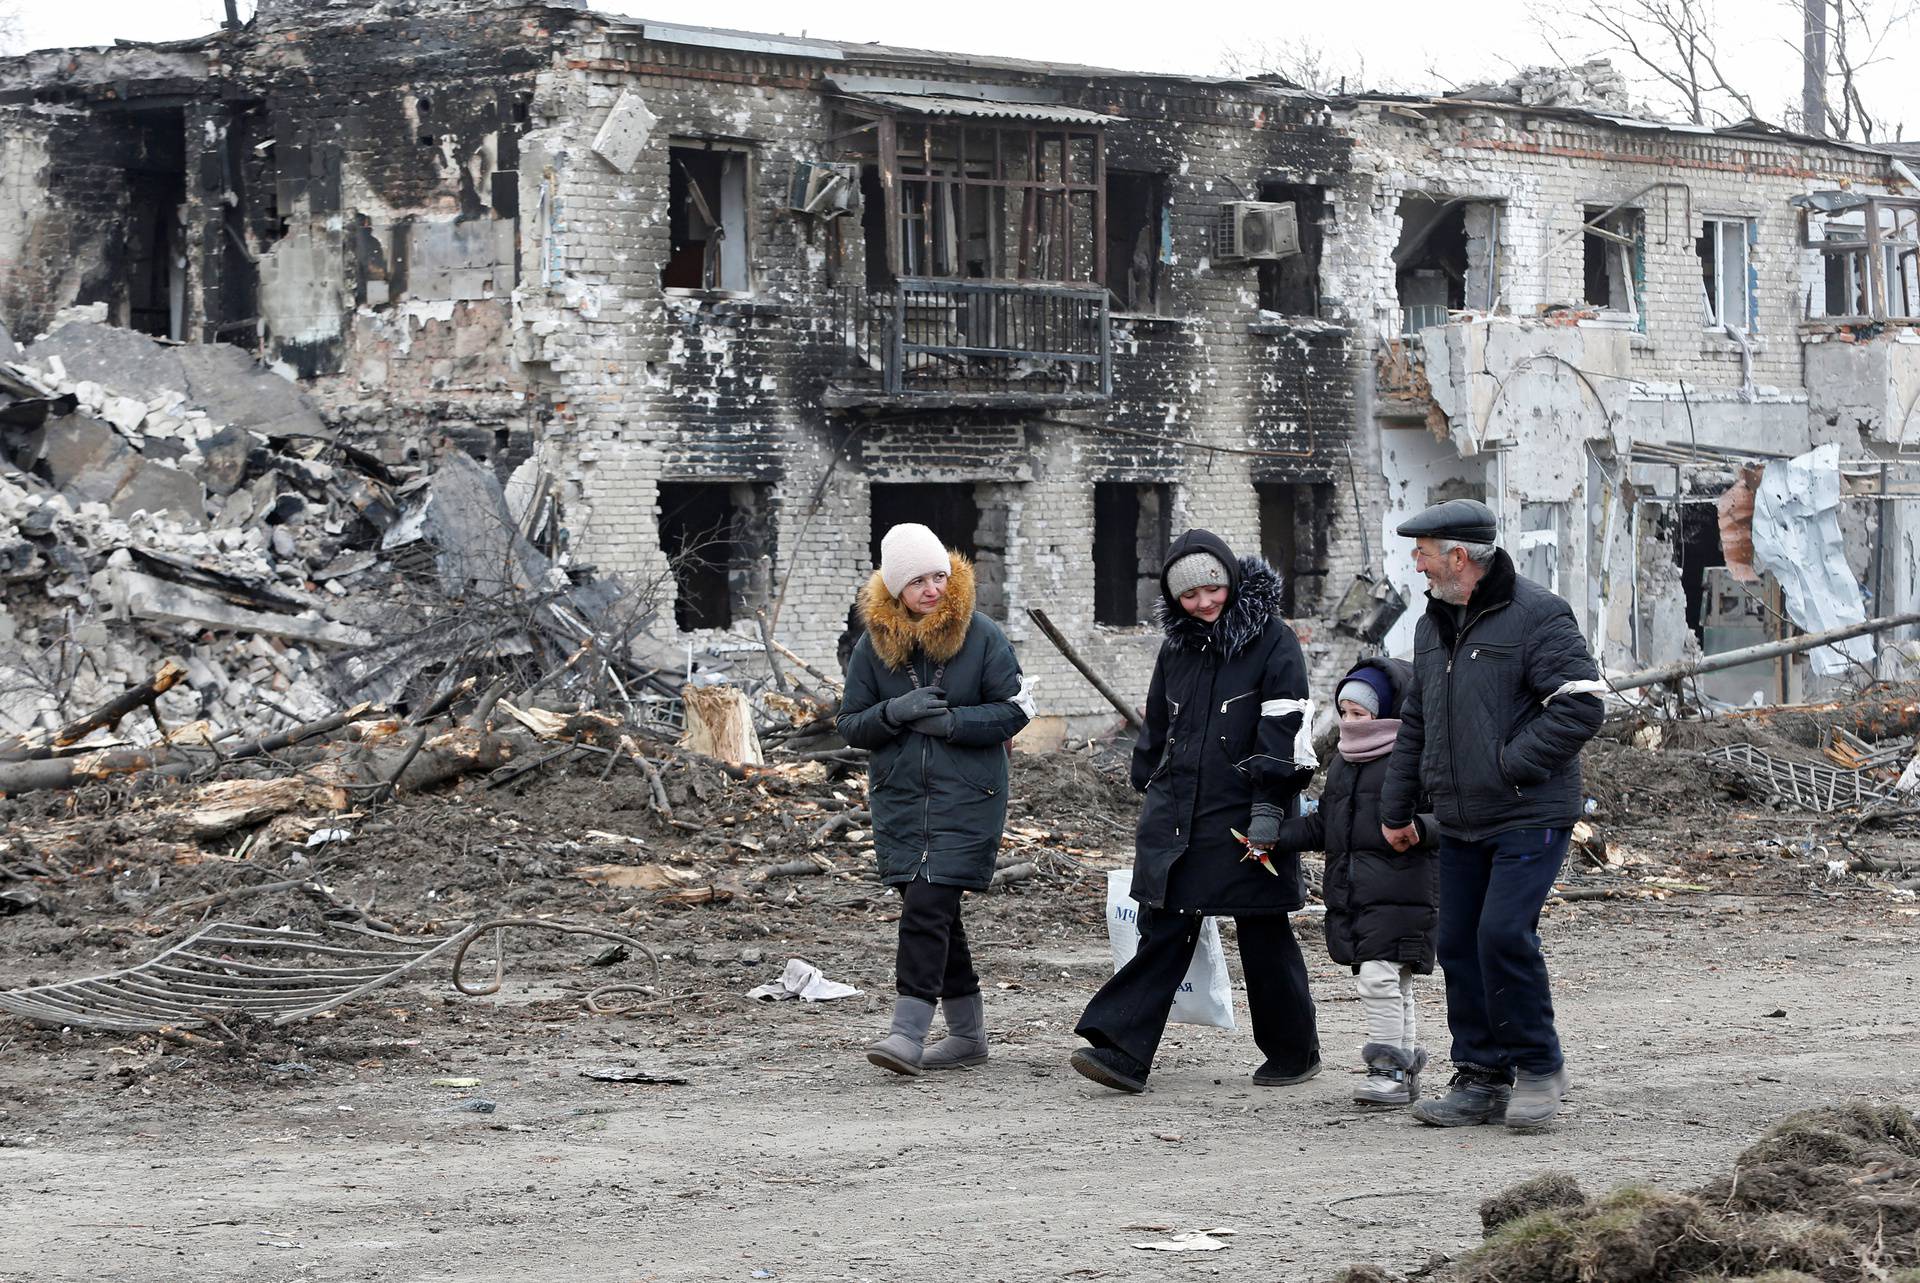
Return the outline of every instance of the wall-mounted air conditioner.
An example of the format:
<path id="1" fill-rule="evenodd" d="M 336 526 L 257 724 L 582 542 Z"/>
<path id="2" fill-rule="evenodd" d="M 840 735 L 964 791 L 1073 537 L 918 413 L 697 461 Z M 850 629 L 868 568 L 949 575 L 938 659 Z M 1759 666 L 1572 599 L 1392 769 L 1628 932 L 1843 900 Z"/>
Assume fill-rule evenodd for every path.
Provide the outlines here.
<path id="1" fill-rule="evenodd" d="M 1300 247 L 1296 207 L 1293 202 L 1264 202 L 1239 201 L 1222 204 L 1216 225 L 1215 258 L 1248 261 L 1272 261 L 1299 254 Z"/>
<path id="2" fill-rule="evenodd" d="M 789 206 L 796 211 L 816 218 L 829 219 L 851 212 L 857 205 L 859 176 L 857 165 L 819 161 L 800 161 L 795 165 L 789 196 Z"/>

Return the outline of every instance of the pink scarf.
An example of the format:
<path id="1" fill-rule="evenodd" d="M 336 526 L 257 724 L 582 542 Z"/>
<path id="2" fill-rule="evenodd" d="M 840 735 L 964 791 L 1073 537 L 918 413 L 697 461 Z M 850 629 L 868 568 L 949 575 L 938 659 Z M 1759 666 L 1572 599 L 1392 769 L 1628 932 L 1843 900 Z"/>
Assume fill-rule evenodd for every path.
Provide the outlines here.
<path id="1" fill-rule="evenodd" d="M 1401 723 L 1399 719 L 1373 719 L 1361 721 L 1342 721 L 1339 725 L 1338 751 L 1345 760 L 1356 763 L 1375 760 L 1392 752 Z"/>

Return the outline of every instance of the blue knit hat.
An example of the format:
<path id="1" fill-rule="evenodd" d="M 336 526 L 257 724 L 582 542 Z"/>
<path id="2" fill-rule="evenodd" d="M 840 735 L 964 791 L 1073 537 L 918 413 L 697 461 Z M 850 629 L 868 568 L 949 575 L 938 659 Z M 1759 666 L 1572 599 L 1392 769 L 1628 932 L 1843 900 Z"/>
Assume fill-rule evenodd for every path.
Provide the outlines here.
<path id="1" fill-rule="evenodd" d="M 1376 717 L 1387 718 L 1394 714 L 1394 689 L 1388 674 L 1377 666 L 1368 665 L 1354 669 L 1342 682 L 1336 693 L 1336 705 L 1341 700 L 1349 700 L 1371 710 Z"/>

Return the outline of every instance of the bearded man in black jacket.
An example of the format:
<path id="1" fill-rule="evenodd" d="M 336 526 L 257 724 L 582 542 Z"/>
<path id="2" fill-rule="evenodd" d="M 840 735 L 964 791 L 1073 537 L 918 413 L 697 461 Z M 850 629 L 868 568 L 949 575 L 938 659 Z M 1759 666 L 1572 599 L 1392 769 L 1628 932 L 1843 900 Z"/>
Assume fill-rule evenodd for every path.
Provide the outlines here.
<path id="1" fill-rule="evenodd" d="M 1569 1080 L 1557 1033 L 1537 926 L 1585 801 L 1577 755 L 1602 722 L 1597 668 L 1570 606 L 1552 591 L 1518 576 L 1509 555 L 1497 546 L 1494 513 L 1476 500 L 1455 500 L 1430 508 L 1397 528 L 1416 541 L 1415 563 L 1429 583 L 1427 610 L 1416 626 L 1413 682 L 1402 703 L 1402 720 L 1381 798 L 1381 831 L 1396 851 L 1415 844 L 1415 803 L 1428 794 L 1439 826 L 1440 908 L 1436 951 L 1445 976 L 1455 1076 L 1447 1096 L 1415 1105 L 1415 1118 L 1439 1127 L 1497 1123 L 1519 1128 L 1539 1126 L 1558 1111 Z"/>

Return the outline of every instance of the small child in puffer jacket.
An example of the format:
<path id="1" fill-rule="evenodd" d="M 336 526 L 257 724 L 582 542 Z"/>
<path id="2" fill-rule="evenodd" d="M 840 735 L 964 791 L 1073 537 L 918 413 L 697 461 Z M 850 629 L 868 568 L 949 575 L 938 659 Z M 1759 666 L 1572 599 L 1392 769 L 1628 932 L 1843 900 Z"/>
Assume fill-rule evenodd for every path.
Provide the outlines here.
<path id="1" fill-rule="evenodd" d="M 1362 1056 L 1369 1074 L 1353 1095 L 1358 1104 L 1406 1105 L 1419 1097 L 1418 1077 L 1429 1057 L 1418 1043 L 1413 977 L 1434 971 L 1438 884 L 1434 844 L 1438 829 L 1431 814 L 1417 816 L 1420 845 L 1397 854 L 1384 839 L 1380 821 L 1380 797 L 1400 723 L 1396 716 L 1400 697 L 1413 678 L 1411 666 L 1400 660 L 1372 657 L 1355 664 L 1337 688 L 1336 705 L 1341 718 L 1338 754 L 1328 770 L 1317 812 L 1283 821 L 1277 845 L 1283 849 L 1326 851 L 1322 893 L 1326 908 L 1325 935 L 1332 960 L 1353 967 L 1366 1026 Z"/>

